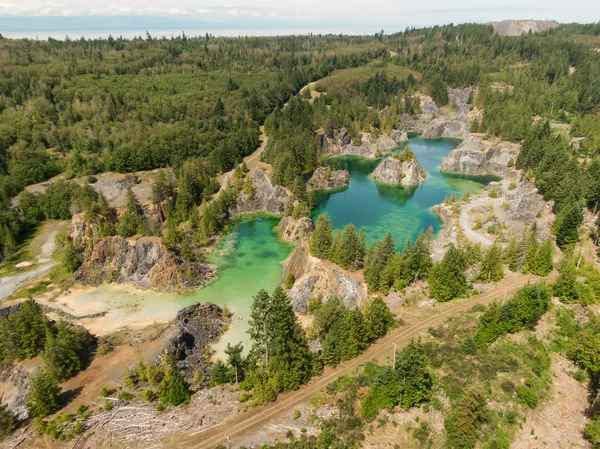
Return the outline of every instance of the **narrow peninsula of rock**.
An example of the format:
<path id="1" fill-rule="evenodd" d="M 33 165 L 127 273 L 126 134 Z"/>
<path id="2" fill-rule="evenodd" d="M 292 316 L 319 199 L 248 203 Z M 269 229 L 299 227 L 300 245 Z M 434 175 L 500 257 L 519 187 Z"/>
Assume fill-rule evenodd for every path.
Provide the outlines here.
<path id="1" fill-rule="evenodd" d="M 422 184 L 425 180 L 427 175 L 425 171 L 420 165 L 416 157 L 410 147 L 407 147 L 401 154 L 388 157 L 381 162 L 372 174 L 372 178 L 377 181 L 388 184 L 408 186 Z"/>

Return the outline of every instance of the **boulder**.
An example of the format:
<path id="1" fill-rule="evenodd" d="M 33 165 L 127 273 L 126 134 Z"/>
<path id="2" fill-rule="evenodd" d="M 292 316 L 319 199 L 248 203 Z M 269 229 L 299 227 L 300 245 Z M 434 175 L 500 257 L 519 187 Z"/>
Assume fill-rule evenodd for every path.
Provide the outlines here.
<path id="1" fill-rule="evenodd" d="M 325 301 L 334 296 L 340 297 L 346 307 L 350 308 L 354 307 L 365 299 L 367 295 L 366 285 L 353 278 L 349 273 L 331 262 L 320 259 L 310 255 L 307 242 L 303 241 L 284 262 L 285 272 L 293 275 L 296 280 L 289 293 L 295 311 L 301 313 L 307 313 L 309 298 L 318 297 Z"/>
<path id="2" fill-rule="evenodd" d="M 341 187 L 348 186 L 350 178 L 348 170 L 333 170 L 329 167 L 320 166 L 316 169 L 307 184 L 307 190 L 328 190 Z"/>
<path id="3" fill-rule="evenodd" d="M 480 136 L 471 136 L 449 153 L 440 166 L 440 170 L 449 173 L 459 173 L 475 175 L 484 175 L 507 176 L 513 171 L 513 167 L 519 152 L 519 145 L 506 142 L 502 142 L 495 144 L 490 141 L 484 139 Z"/>
<path id="4" fill-rule="evenodd" d="M 296 244 L 311 233 L 314 229 L 314 225 L 312 219 L 308 217 L 303 217 L 295 220 L 290 216 L 283 216 L 277 227 L 281 239 L 290 243 Z"/>
<path id="5" fill-rule="evenodd" d="M 282 214 L 287 200 L 292 198 L 291 193 L 281 186 L 274 185 L 271 181 L 267 172 L 260 168 L 255 170 L 252 176 L 252 184 L 255 192 L 251 195 L 241 192 L 238 198 L 237 204 L 229 210 L 232 215 L 245 213 L 260 212 L 262 211 L 278 215 Z"/>
<path id="6" fill-rule="evenodd" d="M 84 284 L 95 285 L 105 282 L 132 283 L 141 288 L 162 291 L 180 291 L 202 286 L 216 278 L 217 274 L 209 265 L 203 263 L 186 261 L 166 248 L 159 237 L 145 237 L 126 239 L 119 236 L 101 238 L 94 244 L 89 244 L 84 251 L 84 262 L 75 273 L 75 280 Z"/>
<path id="7" fill-rule="evenodd" d="M 205 347 L 218 339 L 221 335 L 225 326 L 229 323 L 228 317 L 224 316 L 223 308 L 211 303 L 195 303 L 180 310 L 174 321 L 160 338 L 168 342 L 167 353 L 174 356 L 179 369 L 183 371 L 185 377 L 189 379 L 193 377 L 196 369 L 203 373 L 206 384 L 210 377 L 210 364 L 205 355 Z"/>
<path id="8" fill-rule="evenodd" d="M 407 160 L 403 160 L 395 155 L 384 159 L 377 167 L 371 176 L 376 181 L 388 184 L 409 186 L 412 185 L 417 185 L 425 181 L 427 174 L 420 165 L 414 155 Z"/>

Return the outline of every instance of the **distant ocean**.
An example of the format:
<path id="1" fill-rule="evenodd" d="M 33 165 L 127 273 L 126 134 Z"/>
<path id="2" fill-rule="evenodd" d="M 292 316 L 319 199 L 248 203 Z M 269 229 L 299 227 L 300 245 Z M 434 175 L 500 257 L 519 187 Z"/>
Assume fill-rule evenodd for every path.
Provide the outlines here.
<path id="1" fill-rule="evenodd" d="M 208 33 L 214 36 L 226 36 L 230 37 L 245 36 L 268 36 L 285 35 L 330 34 L 372 35 L 377 30 L 367 29 L 327 29 L 323 30 L 307 29 L 197 29 L 183 30 L 188 37 L 203 36 Z M 9 38 L 25 38 L 39 40 L 46 40 L 50 37 L 59 40 L 64 40 L 67 36 L 72 40 L 77 40 L 83 37 L 87 39 L 108 38 L 109 35 L 115 38 L 122 36 L 123 38 L 130 39 L 139 36 L 146 37 L 146 30 L 137 29 L 133 30 L 122 29 L 118 30 L 107 30 L 77 29 L 72 30 L 30 31 L 0 31 L 3 36 Z M 161 37 L 165 36 L 168 38 L 182 35 L 182 30 L 168 29 L 149 29 L 148 31 L 152 37 Z"/>

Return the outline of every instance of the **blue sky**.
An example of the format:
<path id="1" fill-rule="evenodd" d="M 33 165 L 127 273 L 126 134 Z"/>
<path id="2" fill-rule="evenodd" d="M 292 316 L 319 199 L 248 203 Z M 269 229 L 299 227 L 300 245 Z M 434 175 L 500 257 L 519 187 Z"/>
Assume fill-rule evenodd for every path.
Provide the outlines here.
<path id="1" fill-rule="evenodd" d="M 203 0 L 0 0 L 0 31 L 63 29 L 108 29 L 120 29 L 128 26 L 149 29 L 231 28 L 238 29 L 300 29 L 313 31 L 383 29 L 390 32 L 413 26 L 466 22 L 484 22 L 507 19 L 552 19 L 562 22 L 592 22 L 600 20 L 600 9 L 594 0 L 526 0 L 522 1 L 482 0 L 457 0 L 453 2 L 430 0 L 410 1 L 402 0 L 366 0 L 360 1 L 338 0 L 258 0 L 248 1 L 230 0 L 226 3 Z"/>

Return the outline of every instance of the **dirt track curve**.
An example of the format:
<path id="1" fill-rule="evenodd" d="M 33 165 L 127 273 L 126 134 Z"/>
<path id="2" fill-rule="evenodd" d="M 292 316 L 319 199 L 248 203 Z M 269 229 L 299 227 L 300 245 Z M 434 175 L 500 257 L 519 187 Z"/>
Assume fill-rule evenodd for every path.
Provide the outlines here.
<path id="1" fill-rule="evenodd" d="M 166 447 L 181 447 L 199 449 L 211 449 L 220 444 L 235 446 L 243 435 L 257 430 L 274 418 L 282 414 L 302 402 L 317 394 L 338 377 L 349 374 L 361 365 L 372 360 L 384 360 L 392 354 L 394 343 L 401 347 L 431 327 L 440 324 L 449 317 L 468 310 L 475 304 L 488 304 L 494 300 L 503 299 L 506 293 L 507 298 L 529 282 L 541 279 L 535 276 L 516 275 L 503 280 L 501 284 L 482 294 L 470 298 L 460 299 L 451 303 L 443 304 L 431 310 L 432 314 L 417 322 L 407 323 L 403 326 L 391 331 L 384 337 L 372 345 L 361 355 L 334 368 L 326 368 L 323 374 L 313 378 L 309 383 L 296 391 L 280 395 L 276 402 L 263 407 L 251 409 L 220 425 L 206 430 L 194 436 L 183 436 L 171 437 L 164 441 Z M 557 275 L 553 272 L 546 280 L 550 281 Z"/>

